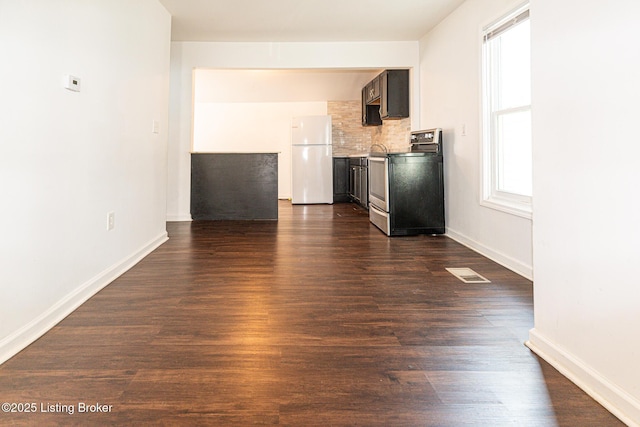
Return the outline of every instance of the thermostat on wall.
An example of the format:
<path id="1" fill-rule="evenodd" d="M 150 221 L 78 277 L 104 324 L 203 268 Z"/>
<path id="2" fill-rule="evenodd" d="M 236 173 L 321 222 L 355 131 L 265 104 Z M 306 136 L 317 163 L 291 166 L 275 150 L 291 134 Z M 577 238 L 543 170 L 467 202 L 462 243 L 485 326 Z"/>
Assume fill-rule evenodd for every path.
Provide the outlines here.
<path id="1" fill-rule="evenodd" d="M 78 77 L 70 75 L 66 75 L 68 76 L 65 76 L 65 83 L 64 87 L 69 90 L 79 92 L 80 90 L 81 81 Z"/>

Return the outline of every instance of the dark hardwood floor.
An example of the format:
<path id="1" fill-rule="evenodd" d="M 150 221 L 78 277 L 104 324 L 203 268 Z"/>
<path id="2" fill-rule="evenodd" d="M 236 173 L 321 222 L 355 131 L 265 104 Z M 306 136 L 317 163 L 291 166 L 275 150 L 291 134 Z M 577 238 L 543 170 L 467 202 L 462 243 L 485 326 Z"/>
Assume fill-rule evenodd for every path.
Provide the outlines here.
<path id="1" fill-rule="evenodd" d="M 0 402 L 37 403 L 37 413 L 0 413 L 0 425 L 230 425 L 275 424 L 297 426 L 321 425 L 404 426 L 616 426 L 622 423 L 523 345 L 533 321 L 531 282 L 441 235 L 388 238 L 368 223 L 367 212 L 350 204 L 295 206 L 280 201 L 280 221 L 168 223 L 170 240 L 74 312 L 46 335 L 0 367 Z M 444 267 L 469 267 L 493 281 L 489 284 L 464 284 L 447 272 Z M 112 405 L 108 413 L 78 413 L 79 403 Z"/>

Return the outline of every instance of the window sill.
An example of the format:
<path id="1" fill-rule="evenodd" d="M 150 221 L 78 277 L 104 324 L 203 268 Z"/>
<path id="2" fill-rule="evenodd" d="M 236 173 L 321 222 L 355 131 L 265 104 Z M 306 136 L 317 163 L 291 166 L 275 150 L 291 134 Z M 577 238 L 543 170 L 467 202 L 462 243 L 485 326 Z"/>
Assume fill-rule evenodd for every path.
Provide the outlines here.
<path id="1" fill-rule="evenodd" d="M 532 207 L 530 203 L 519 202 L 517 201 L 507 200 L 500 198 L 492 197 L 480 201 L 480 205 L 486 207 L 531 220 L 532 218 Z"/>

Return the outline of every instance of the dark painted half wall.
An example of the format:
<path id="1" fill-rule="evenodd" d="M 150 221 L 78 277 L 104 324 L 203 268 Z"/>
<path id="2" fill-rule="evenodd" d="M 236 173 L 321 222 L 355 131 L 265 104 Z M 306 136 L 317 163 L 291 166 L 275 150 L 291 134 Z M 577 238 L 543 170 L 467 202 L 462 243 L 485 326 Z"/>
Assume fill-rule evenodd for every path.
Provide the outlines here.
<path id="1" fill-rule="evenodd" d="M 191 158 L 191 215 L 193 220 L 278 220 L 278 153 L 192 153 Z"/>

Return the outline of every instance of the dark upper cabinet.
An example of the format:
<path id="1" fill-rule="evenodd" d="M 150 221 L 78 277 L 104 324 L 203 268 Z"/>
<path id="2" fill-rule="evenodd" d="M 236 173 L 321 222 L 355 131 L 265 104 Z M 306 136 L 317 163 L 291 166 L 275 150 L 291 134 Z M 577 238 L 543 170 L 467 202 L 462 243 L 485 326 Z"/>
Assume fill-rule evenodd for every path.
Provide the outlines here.
<path id="1" fill-rule="evenodd" d="M 382 120 L 380 116 L 380 105 L 370 104 L 367 103 L 368 93 L 368 86 L 365 86 L 362 90 L 362 126 L 378 126 L 382 124 Z"/>
<path id="2" fill-rule="evenodd" d="M 367 104 L 375 103 L 376 101 L 380 99 L 381 94 L 380 75 L 371 81 L 366 87 L 366 100 Z"/>
<path id="3" fill-rule="evenodd" d="M 379 75 L 365 86 L 362 91 L 362 126 L 374 126 L 381 125 L 383 119 L 396 119 L 409 117 L 409 69 L 402 69 L 400 70 L 386 70 Z"/>
<path id="4" fill-rule="evenodd" d="M 409 70 L 386 70 L 380 76 L 380 86 L 381 90 L 380 105 L 380 115 L 382 119 L 393 119 L 409 117 Z"/>

